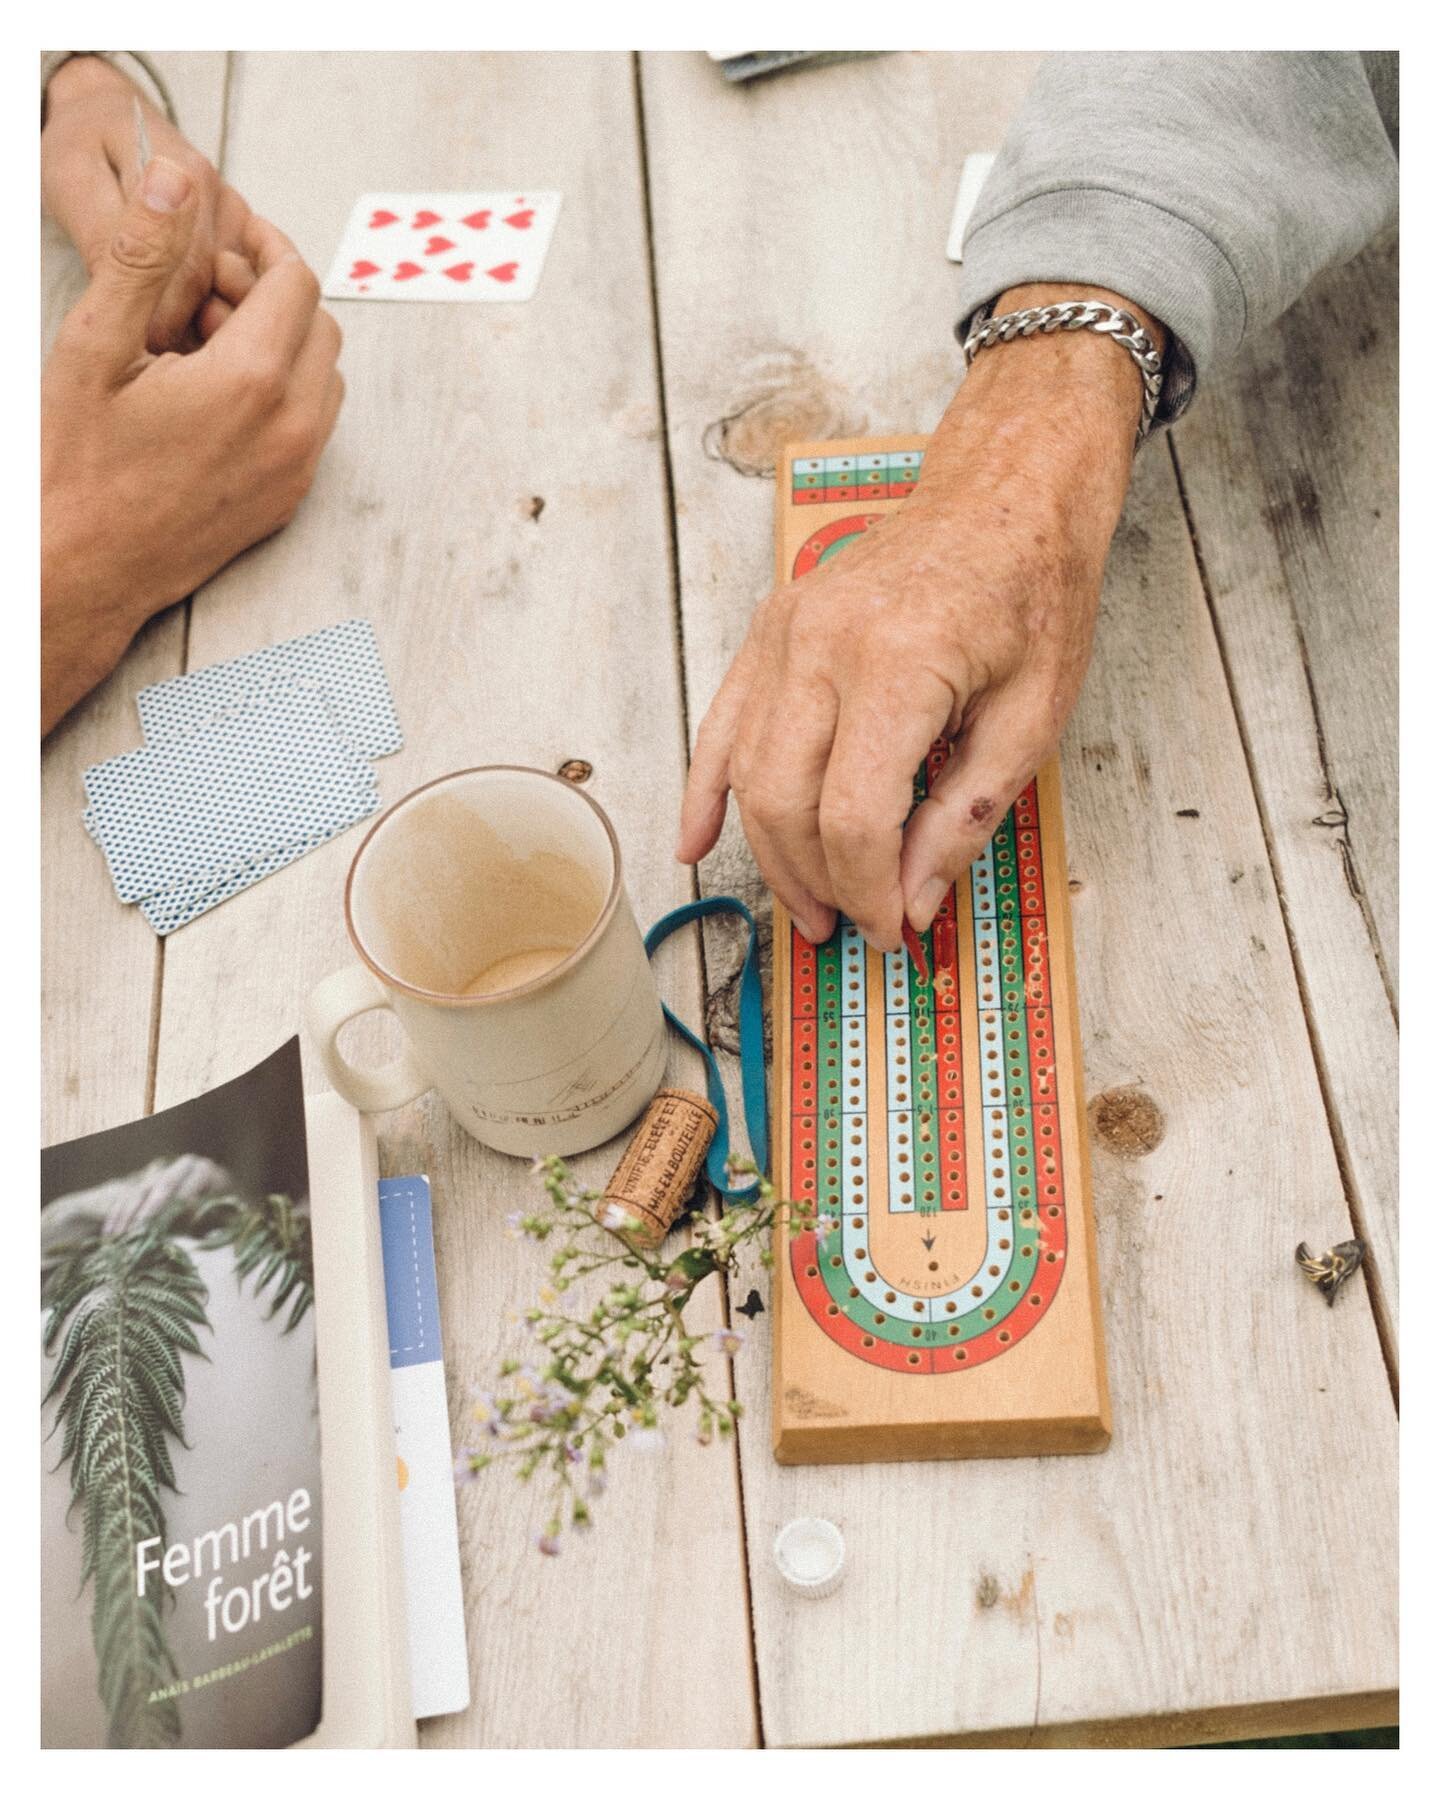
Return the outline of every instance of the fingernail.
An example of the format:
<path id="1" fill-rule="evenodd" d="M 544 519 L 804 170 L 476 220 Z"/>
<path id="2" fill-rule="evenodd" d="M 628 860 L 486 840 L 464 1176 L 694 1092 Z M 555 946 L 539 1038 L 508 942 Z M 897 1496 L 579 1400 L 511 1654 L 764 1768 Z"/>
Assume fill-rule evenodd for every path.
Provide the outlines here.
<path id="1" fill-rule="evenodd" d="M 907 907 L 907 916 L 911 924 L 917 932 L 922 932 L 928 928 L 944 899 L 947 885 L 943 879 L 937 876 L 930 878 L 923 884 Z"/>
<path id="2" fill-rule="evenodd" d="M 191 192 L 191 180 L 188 174 L 176 164 L 162 158 L 154 158 L 146 168 L 142 183 L 141 194 L 147 209 L 157 214 L 169 214 L 183 207 Z"/>

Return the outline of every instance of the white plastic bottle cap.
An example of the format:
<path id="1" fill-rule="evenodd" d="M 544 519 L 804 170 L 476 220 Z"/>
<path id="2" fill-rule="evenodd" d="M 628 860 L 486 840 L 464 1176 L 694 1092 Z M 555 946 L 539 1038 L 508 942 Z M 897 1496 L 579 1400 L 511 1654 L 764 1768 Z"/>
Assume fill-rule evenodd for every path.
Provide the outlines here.
<path id="1" fill-rule="evenodd" d="M 777 1533 L 774 1545 L 774 1558 L 780 1574 L 792 1590 L 807 1597 L 822 1597 L 835 1591 L 842 1581 L 845 1557 L 844 1538 L 838 1527 L 829 1520 L 810 1517 L 791 1520 Z"/>

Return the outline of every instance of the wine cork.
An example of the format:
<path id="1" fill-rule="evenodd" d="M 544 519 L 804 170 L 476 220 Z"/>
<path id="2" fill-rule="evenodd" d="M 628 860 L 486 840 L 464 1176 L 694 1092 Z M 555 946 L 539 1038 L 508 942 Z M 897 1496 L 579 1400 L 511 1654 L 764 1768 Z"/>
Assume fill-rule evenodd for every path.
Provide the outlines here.
<path id="1" fill-rule="evenodd" d="M 596 1214 L 600 1222 L 640 1249 L 653 1250 L 660 1244 L 692 1192 L 718 1123 L 717 1111 L 701 1096 L 677 1087 L 658 1090 L 606 1188 Z"/>

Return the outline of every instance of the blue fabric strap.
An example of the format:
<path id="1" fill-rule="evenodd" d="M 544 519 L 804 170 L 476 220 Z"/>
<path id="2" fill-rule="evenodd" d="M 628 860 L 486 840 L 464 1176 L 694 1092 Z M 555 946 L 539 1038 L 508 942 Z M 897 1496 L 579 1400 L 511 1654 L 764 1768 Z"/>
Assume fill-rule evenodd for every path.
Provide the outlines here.
<path id="1" fill-rule="evenodd" d="M 764 1040 L 763 997 L 760 975 L 757 928 L 749 909 L 736 897 L 714 896 L 674 908 L 651 927 L 644 940 L 648 956 L 675 931 L 695 921 L 723 913 L 738 915 L 747 924 L 749 935 L 739 986 L 739 1027 L 742 1095 L 751 1159 L 762 1174 L 768 1171 L 768 1120 Z M 704 1057 L 708 1098 L 718 1114 L 718 1124 L 706 1161 L 707 1176 L 721 1197 L 729 1203 L 754 1201 L 758 1190 L 755 1182 L 743 1187 L 729 1186 L 730 1137 L 726 1094 L 714 1053 L 666 1006 L 664 1014 L 675 1031 Z"/>

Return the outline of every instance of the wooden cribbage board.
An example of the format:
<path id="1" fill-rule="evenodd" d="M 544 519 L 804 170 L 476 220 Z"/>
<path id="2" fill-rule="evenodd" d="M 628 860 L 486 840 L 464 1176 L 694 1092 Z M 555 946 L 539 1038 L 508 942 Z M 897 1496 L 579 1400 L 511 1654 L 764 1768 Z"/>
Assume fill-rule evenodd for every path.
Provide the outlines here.
<path id="1" fill-rule="evenodd" d="M 1084 1452 L 1104 1449 L 1110 1437 L 1058 764 L 1051 761 L 1019 798 L 924 937 L 928 979 L 902 950 L 882 957 L 845 920 L 818 950 L 797 933 L 781 903 L 774 903 L 774 1001 L 778 1192 L 817 1220 L 798 1236 L 776 1229 L 773 1436 L 777 1460 L 797 1464 Z M 787 450 L 779 471 L 777 554 L 781 582 L 809 573 L 902 502 L 920 473 L 924 438 L 805 444 Z M 950 752 L 939 743 L 915 778 L 918 801 Z"/>

